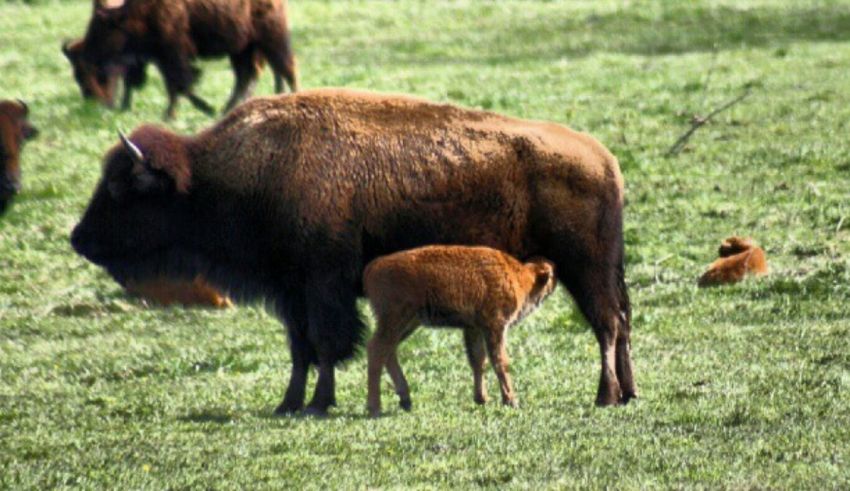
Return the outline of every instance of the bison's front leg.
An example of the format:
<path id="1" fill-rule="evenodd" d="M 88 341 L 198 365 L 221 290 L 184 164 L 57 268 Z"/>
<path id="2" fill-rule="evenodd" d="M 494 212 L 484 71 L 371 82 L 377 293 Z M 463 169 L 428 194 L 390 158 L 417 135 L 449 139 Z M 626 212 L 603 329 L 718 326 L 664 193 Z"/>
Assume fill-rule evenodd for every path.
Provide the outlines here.
<path id="1" fill-rule="evenodd" d="M 292 369 L 289 383 L 283 400 L 276 410 L 276 414 L 291 414 L 301 410 L 304 404 L 309 367 L 311 362 L 315 361 L 316 355 L 306 335 L 309 327 L 303 293 L 299 291 L 293 291 L 278 300 L 277 308 L 278 312 L 286 327 L 289 340 L 292 363 Z"/>
<path id="2" fill-rule="evenodd" d="M 308 281 L 306 288 L 307 309 L 309 321 L 308 337 L 317 355 L 319 368 L 319 375 L 313 398 L 305 409 L 309 414 L 324 415 L 329 407 L 336 404 L 335 391 L 334 368 L 336 364 L 349 358 L 353 355 L 357 346 L 362 340 L 365 330 L 365 326 L 359 316 L 356 305 L 356 283 L 348 279 L 344 273 L 338 271 L 331 273 L 314 273 Z"/>

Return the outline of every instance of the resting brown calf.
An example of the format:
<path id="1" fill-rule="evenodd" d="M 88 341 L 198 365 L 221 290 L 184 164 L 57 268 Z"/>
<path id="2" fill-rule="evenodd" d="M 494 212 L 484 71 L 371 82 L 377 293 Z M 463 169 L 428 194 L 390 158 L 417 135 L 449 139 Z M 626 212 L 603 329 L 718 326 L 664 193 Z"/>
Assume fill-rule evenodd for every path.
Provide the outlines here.
<path id="1" fill-rule="evenodd" d="M 474 377 L 474 400 L 482 405 L 486 400 L 486 389 L 483 378 L 486 351 L 499 381 L 503 404 L 517 405 L 508 371 L 509 362 L 505 344 L 507 329 L 530 313 L 555 287 L 554 265 L 546 259 L 536 259 L 524 264 L 505 253 L 487 247 L 429 246 L 401 252 L 378 258 L 366 267 L 363 278 L 364 289 L 377 319 L 377 329 L 368 345 L 368 410 L 373 417 L 380 414 L 380 376 L 385 365 L 400 397 L 400 406 L 408 411 L 411 405 L 408 385 L 398 361 L 396 351 L 398 344 L 421 324 L 457 327 L 463 328 L 467 355 Z"/>
<path id="2" fill-rule="evenodd" d="M 766 274 L 768 269 L 764 251 L 754 243 L 752 239 L 733 236 L 723 241 L 718 251 L 720 258 L 713 262 L 699 280 L 698 285 L 704 287 L 735 283 L 744 279 L 747 274 L 762 275 Z"/>
<path id="3" fill-rule="evenodd" d="M 27 121 L 29 110 L 27 105 L 21 100 L 14 101 L 4 100 L 0 102 L 0 214 L 2 214 L 20 188 L 20 154 L 24 141 L 34 138 L 38 134 L 38 130 Z"/>
<path id="4" fill-rule="evenodd" d="M 205 306 L 217 308 L 227 308 L 232 306 L 231 300 L 208 283 L 204 276 L 198 275 L 192 281 L 173 279 L 162 277 L 142 281 L 134 280 L 127 281 L 125 287 L 128 293 L 164 306 L 176 304 L 187 306 Z"/>

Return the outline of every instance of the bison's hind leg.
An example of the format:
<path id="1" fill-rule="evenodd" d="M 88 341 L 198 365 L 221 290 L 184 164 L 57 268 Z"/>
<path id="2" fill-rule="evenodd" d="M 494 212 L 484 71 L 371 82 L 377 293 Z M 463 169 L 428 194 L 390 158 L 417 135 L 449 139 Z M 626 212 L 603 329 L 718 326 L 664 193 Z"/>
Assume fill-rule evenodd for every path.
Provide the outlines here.
<path id="1" fill-rule="evenodd" d="M 577 305 L 592 328 L 599 344 L 601 359 L 601 370 L 596 402 L 597 406 L 606 406 L 624 403 L 637 395 L 630 356 L 630 332 L 628 306 L 628 299 L 621 296 L 625 294 L 625 289 L 617 286 L 616 267 L 612 265 L 607 267 L 592 263 L 583 263 L 584 267 L 565 269 L 565 284 L 575 300 Z"/>
<path id="2" fill-rule="evenodd" d="M 274 74 L 276 94 L 284 91 L 283 79 L 285 79 L 292 93 L 298 91 L 296 60 L 292 51 L 290 39 L 288 33 L 283 33 L 269 42 L 265 42 L 261 45 L 261 49 L 271 67 Z"/>

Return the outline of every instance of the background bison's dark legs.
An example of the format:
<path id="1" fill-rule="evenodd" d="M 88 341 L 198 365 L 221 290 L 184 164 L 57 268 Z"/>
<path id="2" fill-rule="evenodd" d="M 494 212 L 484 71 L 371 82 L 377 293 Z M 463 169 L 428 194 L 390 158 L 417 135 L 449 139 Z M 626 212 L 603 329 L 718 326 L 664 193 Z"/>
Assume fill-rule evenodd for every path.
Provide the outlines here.
<path id="1" fill-rule="evenodd" d="M 255 54 L 257 50 L 252 46 L 239 53 L 230 56 L 231 63 L 236 79 L 234 87 L 230 98 L 222 112 L 227 112 L 250 95 L 256 83 L 257 78 L 259 74 L 255 60 Z"/>
<path id="2" fill-rule="evenodd" d="M 166 120 L 174 118 L 178 95 L 184 94 L 195 107 L 210 116 L 215 114 L 215 109 L 191 91 L 195 80 L 197 71 L 192 66 L 188 58 L 178 53 L 169 52 L 158 61 L 158 66 L 165 81 L 169 102 L 165 114 Z"/>
<path id="3" fill-rule="evenodd" d="M 292 93 L 298 90 L 295 59 L 292 51 L 288 36 L 281 40 L 279 45 L 273 46 L 261 46 L 262 51 L 270 65 L 274 74 L 276 94 L 284 91 L 283 82 L 284 77 Z"/>
<path id="4" fill-rule="evenodd" d="M 124 80 L 124 92 L 122 100 L 122 110 L 130 110 L 132 103 L 132 91 L 144 85 L 146 81 L 146 75 L 147 63 L 141 62 L 139 63 L 132 63 L 128 65 Z"/>

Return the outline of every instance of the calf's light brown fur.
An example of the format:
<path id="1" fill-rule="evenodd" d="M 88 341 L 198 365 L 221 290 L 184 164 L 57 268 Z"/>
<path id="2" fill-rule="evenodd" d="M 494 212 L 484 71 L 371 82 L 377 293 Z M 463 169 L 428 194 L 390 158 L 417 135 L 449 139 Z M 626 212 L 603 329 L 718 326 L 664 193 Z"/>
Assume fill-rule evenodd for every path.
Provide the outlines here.
<path id="1" fill-rule="evenodd" d="M 474 400 L 481 405 L 486 401 L 486 389 L 483 378 L 486 351 L 499 381 L 503 403 L 514 406 L 516 402 L 508 369 L 509 362 L 505 344 L 507 329 L 530 313 L 555 287 L 554 265 L 546 259 L 535 259 L 523 264 L 507 254 L 487 247 L 429 246 L 400 252 L 379 258 L 367 265 L 363 276 L 364 289 L 377 319 L 377 329 L 368 345 L 368 410 L 373 417 L 380 414 L 380 378 L 384 365 L 390 374 L 403 409 L 409 410 L 411 405 L 408 385 L 397 358 L 397 346 L 421 324 L 463 328 L 467 356 L 474 375 Z"/>
<path id="2" fill-rule="evenodd" d="M 711 264 L 706 272 L 699 278 L 698 286 L 704 287 L 735 283 L 743 280 L 748 274 L 763 275 L 767 273 L 768 269 L 764 251 L 754 243 L 751 239 L 734 236 L 726 239 L 722 242 L 718 252 L 720 257 Z"/>

